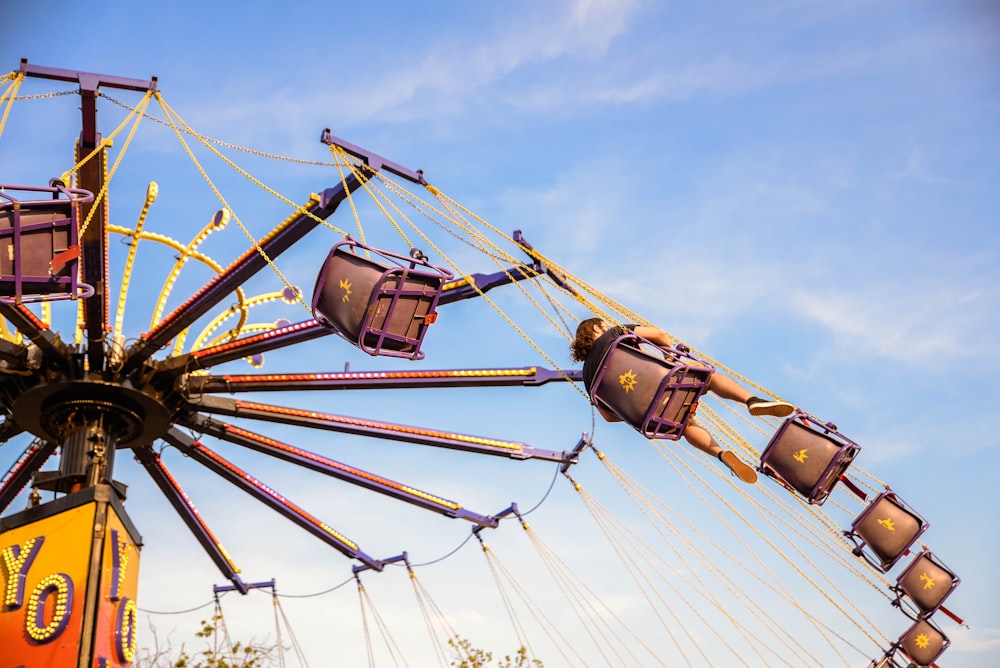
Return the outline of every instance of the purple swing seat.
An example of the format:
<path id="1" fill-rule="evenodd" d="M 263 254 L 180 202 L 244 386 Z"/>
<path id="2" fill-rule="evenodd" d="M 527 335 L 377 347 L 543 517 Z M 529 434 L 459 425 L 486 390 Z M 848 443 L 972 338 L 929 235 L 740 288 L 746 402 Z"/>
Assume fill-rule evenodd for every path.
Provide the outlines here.
<path id="1" fill-rule="evenodd" d="M 945 566 L 928 550 L 923 550 L 900 575 L 892 589 L 897 594 L 893 604 L 901 608 L 905 614 L 916 620 L 922 620 L 931 617 L 942 605 L 944 601 L 960 583 L 960 578 Z M 905 595 L 916 608 L 916 615 L 911 615 L 900 603 Z"/>
<path id="2" fill-rule="evenodd" d="M 844 533 L 856 546 L 852 553 L 861 557 L 883 572 L 889 571 L 907 552 L 929 525 L 922 517 L 906 505 L 890 488 L 876 496 L 872 503 L 853 521 L 851 530 Z M 866 547 L 870 549 L 871 554 L 865 551 Z"/>
<path id="3" fill-rule="evenodd" d="M 707 389 L 714 367 L 679 348 L 658 346 L 632 333 L 628 333 L 616 339 L 601 361 L 592 386 L 590 399 L 595 406 L 610 411 L 648 438 L 675 440 L 680 438 L 696 410 L 699 399 Z M 641 342 L 657 349 L 663 358 L 638 347 Z"/>
<path id="4" fill-rule="evenodd" d="M 312 301 L 312 309 L 315 319 L 369 354 L 423 360 L 424 354 L 420 349 L 427 327 L 437 320 L 435 309 L 439 301 L 443 283 L 454 276 L 447 269 L 430 264 L 417 250 L 409 257 L 366 246 L 349 237 L 332 248 L 318 275 Z"/>
<path id="5" fill-rule="evenodd" d="M 800 493 L 810 504 L 821 505 L 825 502 L 838 481 L 860 451 L 860 446 L 838 433 L 833 423 L 823 423 L 807 413 L 798 411 L 785 420 L 776 432 L 762 454 L 760 471 L 776 480 L 790 490 Z"/>
<path id="6" fill-rule="evenodd" d="M 57 181 L 50 186 L 0 185 L 0 302 L 19 303 L 85 298 L 94 293 L 92 286 L 79 281 L 78 203 L 93 201 L 93 194 L 87 190 L 67 188 Z M 51 194 L 49 199 L 18 199 L 10 191 L 19 191 Z"/>
<path id="7" fill-rule="evenodd" d="M 899 649 L 916 664 L 920 666 L 931 666 L 950 645 L 950 641 L 938 627 L 928 620 L 919 620 L 900 636 L 893 646 L 893 650 Z"/>

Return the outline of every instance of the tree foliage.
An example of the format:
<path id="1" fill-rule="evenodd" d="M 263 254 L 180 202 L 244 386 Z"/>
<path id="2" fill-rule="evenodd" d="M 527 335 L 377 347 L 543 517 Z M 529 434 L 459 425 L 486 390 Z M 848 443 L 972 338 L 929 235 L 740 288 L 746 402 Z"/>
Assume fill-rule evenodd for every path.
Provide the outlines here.
<path id="1" fill-rule="evenodd" d="M 455 656 L 451 660 L 451 668 L 488 668 L 494 666 L 498 668 L 544 668 L 541 660 L 528 658 L 527 647 L 521 646 L 513 656 L 507 655 L 493 663 L 493 653 L 472 646 L 471 642 L 467 639 L 456 637 L 447 641 Z"/>
<path id="2" fill-rule="evenodd" d="M 133 668 L 267 668 L 279 662 L 282 649 L 277 643 L 260 643 L 252 640 L 246 643 L 239 642 L 229 643 L 227 634 L 221 633 L 222 617 L 217 614 L 210 620 L 200 620 L 200 629 L 194 636 L 202 641 L 203 649 L 189 652 L 184 644 L 176 651 L 168 641 L 166 648 L 160 648 L 160 643 L 155 628 L 151 628 L 153 640 L 153 647 L 140 649 L 133 663 Z"/>

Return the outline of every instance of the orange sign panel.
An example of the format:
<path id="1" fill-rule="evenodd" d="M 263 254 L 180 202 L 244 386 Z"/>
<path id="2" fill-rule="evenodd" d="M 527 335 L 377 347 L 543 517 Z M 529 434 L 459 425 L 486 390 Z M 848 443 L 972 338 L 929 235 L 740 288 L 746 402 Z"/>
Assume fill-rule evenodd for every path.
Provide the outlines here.
<path id="1" fill-rule="evenodd" d="M 66 667 L 79 665 L 80 660 L 92 655 L 94 668 L 130 667 L 135 649 L 135 598 L 137 590 L 139 551 L 111 504 L 100 504 L 107 512 L 102 535 L 95 525 L 100 503 L 93 501 L 0 533 L 0 665 L 4 668 Z M 90 621 L 94 628 L 93 651 L 80 645 L 88 635 L 85 631 L 87 591 L 89 581 L 98 588 L 97 615 Z M 100 577 L 93 578 L 90 569 L 92 550 L 101 549 Z"/>

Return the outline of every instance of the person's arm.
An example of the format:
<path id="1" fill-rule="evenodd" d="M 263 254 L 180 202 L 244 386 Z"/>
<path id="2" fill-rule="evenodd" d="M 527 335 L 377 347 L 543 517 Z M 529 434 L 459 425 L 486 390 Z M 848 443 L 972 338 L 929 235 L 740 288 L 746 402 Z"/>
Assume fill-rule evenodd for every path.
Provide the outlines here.
<path id="1" fill-rule="evenodd" d="M 666 332 L 656 327 L 639 325 L 634 328 L 634 333 L 643 338 L 655 344 L 662 346 L 671 346 L 672 340 Z"/>

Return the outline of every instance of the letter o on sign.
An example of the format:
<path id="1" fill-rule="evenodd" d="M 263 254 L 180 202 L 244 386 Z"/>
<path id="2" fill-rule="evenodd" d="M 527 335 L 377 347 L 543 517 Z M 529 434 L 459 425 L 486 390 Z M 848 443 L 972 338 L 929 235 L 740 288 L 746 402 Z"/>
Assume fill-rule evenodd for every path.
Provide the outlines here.
<path id="1" fill-rule="evenodd" d="M 52 641 L 66 628 L 72 611 L 73 599 L 73 582 L 65 573 L 55 573 L 44 578 L 35 587 L 29 599 L 25 619 L 25 628 L 28 635 L 35 643 L 43 644 Z M 50 612 L 51 616 L 49 622 L 45 621 Z"/>
<path id="2" fill-rule="evenodd" d="M 117 657 L 120 662 L 130 663 L 134 657 L 136 649 L 136 620 L 137 614 L 135 601 L 125 596 L 120 602 L 115 634 L 115 641 Z"/>

